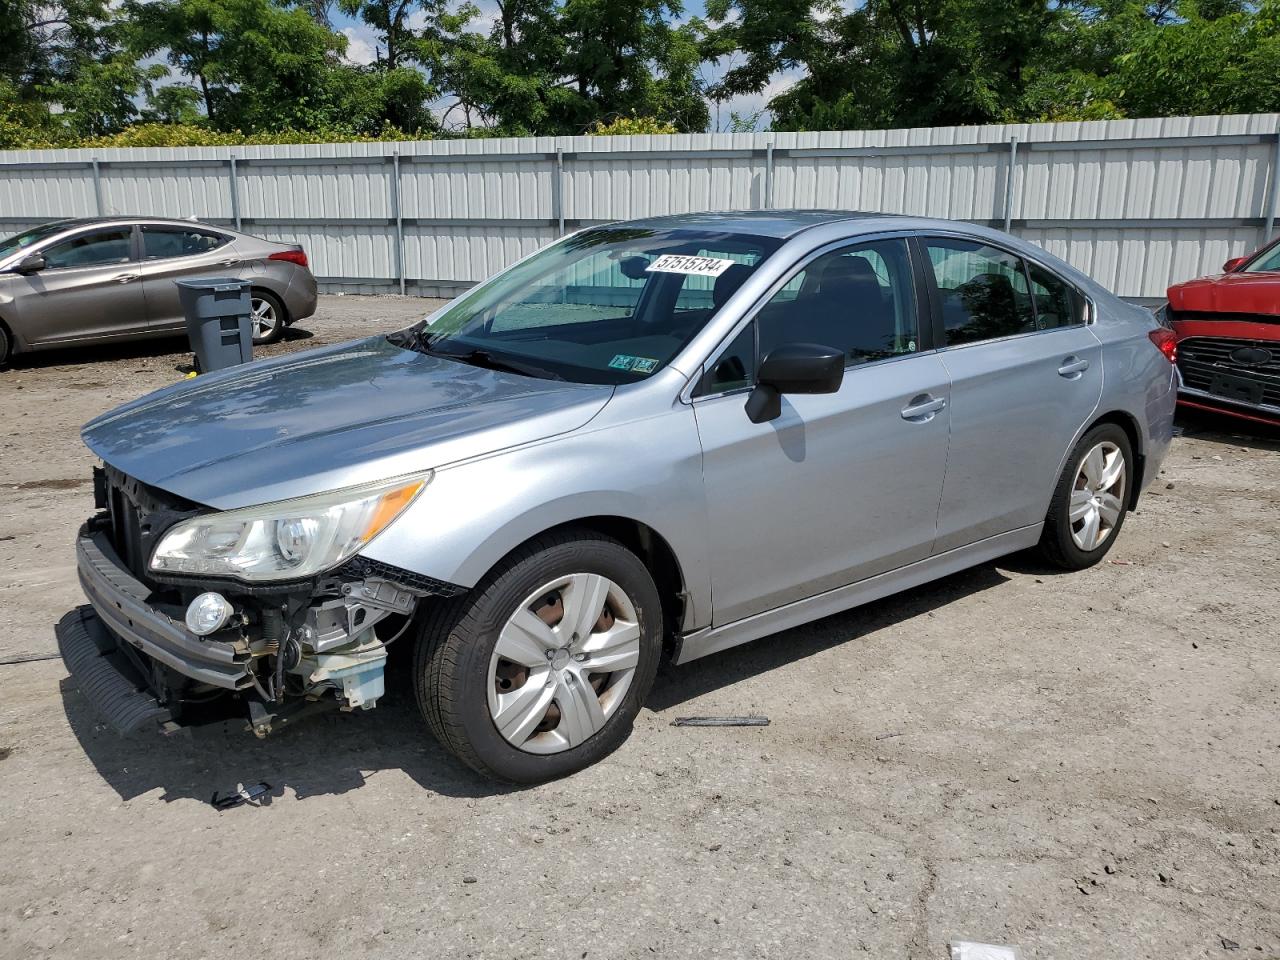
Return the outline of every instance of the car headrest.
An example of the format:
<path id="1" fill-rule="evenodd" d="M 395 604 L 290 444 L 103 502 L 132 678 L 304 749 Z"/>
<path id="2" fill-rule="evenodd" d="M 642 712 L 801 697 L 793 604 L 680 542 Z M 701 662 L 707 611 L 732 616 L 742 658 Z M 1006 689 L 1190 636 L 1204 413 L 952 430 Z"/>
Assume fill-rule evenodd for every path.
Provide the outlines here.
<path id="1" fill-rule="evenodd" d="M 738 289 L 751 273 L 751 267 L 745 264 L 735 263 L 717 277 L 713 287 L 713 300 L 714 308 L 719 309 Z"/>
<path id="2" fill-rule="evenodd" d="M 840 256 L 831 260 L 824 270 L 820 279 L 819 293 L 827 296 L 847 293 L 856 288 L 870 288 L 879 289 L 879 281 L 871 264 L 866 258 L 859 256 Z"/>

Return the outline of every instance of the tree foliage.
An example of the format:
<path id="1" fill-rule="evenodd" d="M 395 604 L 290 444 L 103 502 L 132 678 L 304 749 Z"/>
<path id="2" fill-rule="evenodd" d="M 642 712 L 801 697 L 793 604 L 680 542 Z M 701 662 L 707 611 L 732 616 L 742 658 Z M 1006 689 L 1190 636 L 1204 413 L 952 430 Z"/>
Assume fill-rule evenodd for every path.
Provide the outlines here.
<path id="1" fill-rule="evenodd" d="M 729 129 L 751 129 L 762 114 L 777 129 L 867 128 L 1280 110 L 1280 0 L 706 0 L 704 17 L 686 18 L 679 0 L 497 0 L 489 15 L 467 0 L 0 0 L 0 146 L 231 138 L 346 138 L 703 131 L 710 122 L 709 104 L 750 105 L 730 114 Z M 333 28 L 337 17 L 354 18 L 375 39 L 373 56 L 352 61 L 347 37 Z"/>

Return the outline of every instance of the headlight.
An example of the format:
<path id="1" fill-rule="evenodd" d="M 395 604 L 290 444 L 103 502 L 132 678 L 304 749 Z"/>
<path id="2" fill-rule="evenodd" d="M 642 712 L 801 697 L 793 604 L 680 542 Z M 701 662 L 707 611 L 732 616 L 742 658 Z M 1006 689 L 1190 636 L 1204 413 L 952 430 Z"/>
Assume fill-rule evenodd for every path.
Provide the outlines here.
<path id="1" fill-rule="evenodd" d="M 354 555 L 388 526 L 414 499 L 432 478 L 429 473 L 271 504 L 204 515 L 179 523 L 166 532 L 152 555 L 150 569 L 163 573 L 228 577 L 251 582 L 305 579 L 339 564 Z"/>

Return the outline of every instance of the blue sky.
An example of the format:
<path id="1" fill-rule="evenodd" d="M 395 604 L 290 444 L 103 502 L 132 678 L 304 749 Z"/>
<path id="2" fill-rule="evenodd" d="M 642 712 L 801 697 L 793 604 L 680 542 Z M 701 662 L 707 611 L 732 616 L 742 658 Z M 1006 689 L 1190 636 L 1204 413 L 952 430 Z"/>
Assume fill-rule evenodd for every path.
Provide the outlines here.
<path id="1" fill-rule="evenodd" d="M 767 89 L 760 94 L 735 97 L 718 106 L 710 104 L 713 129 L 725 130 L 730 122 L 730 113 L 736 112 L 745 117 L 760 112 L 757 128 L 762 129 L 768 125 L 769 118 L 764 108 L 767 101 L 796 81 L 793 74 L 775 77 Z M 334 8 L 331 14 L 334 29 L 348 37 L 347 59 L 357 63 L 372 63 L 378 43 L 376 31 L 355 19 Z M 472 0 L 482 11 L 473 23 L 477 30 L 487 32 L 497 15 L 497 9 L 492 0 Z M 709 83 L 718 79 L 731 64 L 727 62 L 703 64 L 703 78 Z M 704 15 L 703 0 L 693 0 L 685 9 L 681 20 Z M 446 100 L 436 105 L 437 114 L 448 108 L 451 101 Z"/>

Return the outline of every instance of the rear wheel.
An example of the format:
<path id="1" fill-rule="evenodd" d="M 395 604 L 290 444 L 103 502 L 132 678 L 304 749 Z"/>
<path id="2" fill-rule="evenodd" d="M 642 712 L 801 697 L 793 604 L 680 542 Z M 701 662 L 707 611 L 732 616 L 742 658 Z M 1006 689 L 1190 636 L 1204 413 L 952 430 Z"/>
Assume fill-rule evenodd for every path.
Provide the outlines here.
<path id="1" fill-rule="evenodd" d="M 274 294 L 263 290 L 254 290 L 251 294 L 251 322 L 253 341 L 254 345 L 261 345 L 275 343 L 282 337 L 285 326 L 285 315 L 282 303 Z"/>
<path id="2" fill-rule="evenodd" d="M 517 783 L 537 783 L 574 773 L 608 755 L 625 740 L 655 677 L 661 649 L 662 613 L 656 586 L 642 562 L 618 542 L 586 530 L 540 538 L 509 557 L 464 599 L 439 606 L 430 616 L 419 639 L 416 670 L 419 705 L 436 738 L 468 766 L 489 776 Z"/>
<path id="3" fill-rule="evenodd" d="M 5 368 L 11 358 L 12 342 L 9 332 L 1 322 L 0 325 L 0 369 Z"/>
<path id="4" fill-rule="evenodd" d="M 1125 431 L 1116 424 L 1102 424 L 1087 432 L 1077 444 L 1068 458 L 1047 514 L 1040 544 L 1041 553 L 1048 562 L 1067 570 L 1083 569 L 1100 561 L 1115 542 L 1125 519 L 1131 491 L 1133 457 L 1131 443 Z"/>

